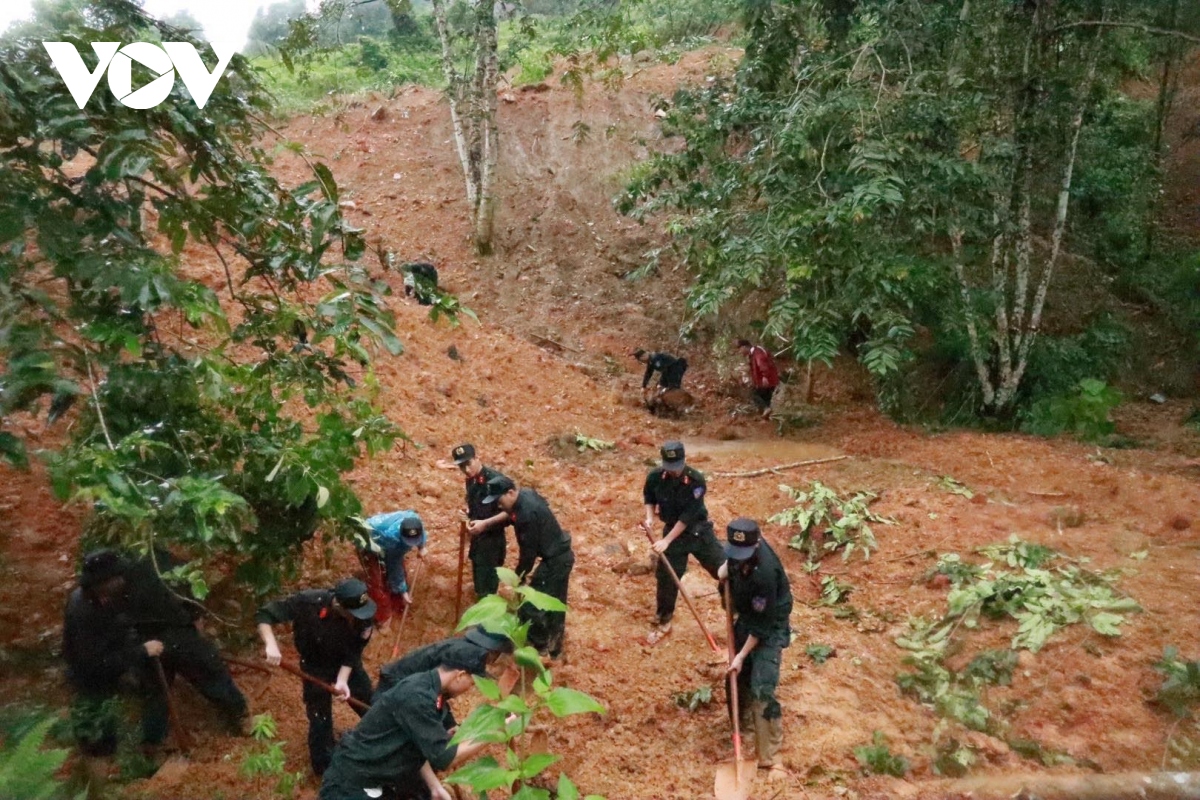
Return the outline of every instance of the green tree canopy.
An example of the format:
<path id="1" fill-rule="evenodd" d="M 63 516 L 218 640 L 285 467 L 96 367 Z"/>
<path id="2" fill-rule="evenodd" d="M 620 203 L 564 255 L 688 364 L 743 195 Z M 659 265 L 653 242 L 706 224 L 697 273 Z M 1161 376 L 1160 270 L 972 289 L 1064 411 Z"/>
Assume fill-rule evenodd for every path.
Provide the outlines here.
<path id="1" fill-rule="evenodd" d="M 24 442 L 8 424 L 15 412 L 44 415 L 48 423 L 76 413 L 64 447 L 46 455 L 58 495 L 88 502 L 95 509 L 93 530 L 109 540 L 145 548 L 155 538 L 178 543 L 197 556 L 221 556 L 238 566 L 240 577 L 268 586 L 324 516 L 337 519 L 360 511 L 359 500 L 340 478 L 361 456 L 388 448 L 401 432 L 372 405 L 377 386 L 369 362 L 378 343 L 394 355 L 402 351 L 383 298 L 388 286 L 370 281 L 359 262 L 366 249 L 362 233 L 341 217 L 336 180 L 325 165 L 309 160 L 311 180 L 287 188 L 271 175 L 260 116 L 269 106 L 252 68 L 236 55 L 202 111 L 177 79 L 171 96 L 154 110 L 130 110 L 112 97 L 103 81 L 82 111 L 76 105 L 39 42 L 49 39 L 74 43 L 92 69 L 91 41 L 193 41 L 183 33 L 151 18 L 129 0 L 105 0 L 80 8 L 70 3 L 42 6 L 36 19 L 0 43 L 0 403 L 7 430 L 0 432 L 0 447 L 13 462 L 25 460 Z M 212 69 L 209 47 L 195 43 Z"/>

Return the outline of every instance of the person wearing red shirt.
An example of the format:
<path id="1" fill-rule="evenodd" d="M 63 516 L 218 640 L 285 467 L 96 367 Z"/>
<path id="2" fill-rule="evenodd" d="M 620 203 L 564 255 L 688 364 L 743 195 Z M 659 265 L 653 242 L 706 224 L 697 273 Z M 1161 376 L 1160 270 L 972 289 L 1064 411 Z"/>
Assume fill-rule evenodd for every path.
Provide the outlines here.
<path id="1" fill-rule="evenodd" d="M 761 346 L 753 345 L 747 340 L 740 338 L 737 342 L 737 347 L 749 360 L 752 383 L 754 388 L 754 396 L 756 405 L 761 409 L 763 418 L 769 418 L 771 414 L 771 404 L 773 394 L 779 383 L 779 374 L 771 354 Z"/>

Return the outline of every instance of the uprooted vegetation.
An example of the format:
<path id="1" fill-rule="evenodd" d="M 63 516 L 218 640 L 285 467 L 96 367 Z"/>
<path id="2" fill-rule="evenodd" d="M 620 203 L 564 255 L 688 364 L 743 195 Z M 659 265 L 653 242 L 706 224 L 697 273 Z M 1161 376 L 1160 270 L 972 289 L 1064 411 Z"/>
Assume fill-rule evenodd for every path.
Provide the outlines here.
<path id="1" fill-rule="evenodd" d="M 1037 653 L 1064 627 L 1085 623 L 1102 636 L 1117 637 L 1127 615 L 1142 610 L 1137 602 L 1114 589 L 1117 574 L 1092 572 L 1081 566 L 1087 559 L 1073 559 L 1043 545 L 1024 541 L 1014 535 L 1005 543 L 983 547 L 977 551 L 985 560 L 977 564 L 954 553 L 943 554 L 927 577 L 945 576 L 950 585 L 945 613 L 937 619 L 911 618 L 904 633 L 896 638 L 896 644 L 911 652 L 903 661 L 912 670 L 896 676 L 901 692 L 934 709 L 943 719 L 934 735 L 938 753 L 933 769 L 941 774 L 961 774 L 975 761 L 968 744 L 956 744 L 947 751 L 942 737 L 954 724 L 1007 741 L 1012 750 L 1049 765 L 1071 761 L 1066 755 L 1048 752 L 1037 743 L 1012 736 L 1002 712 L 988 704 L 988 687 L 1011 685 L 1021 649 Z M 955 670 L 947 662 L 970 650 L 967 632 L 981 630 L 986 621 L 1002 625 L 1005 621 L 1018 623 L 1009 648 L 984 650 L 973 657 L 963 669 Z"/>

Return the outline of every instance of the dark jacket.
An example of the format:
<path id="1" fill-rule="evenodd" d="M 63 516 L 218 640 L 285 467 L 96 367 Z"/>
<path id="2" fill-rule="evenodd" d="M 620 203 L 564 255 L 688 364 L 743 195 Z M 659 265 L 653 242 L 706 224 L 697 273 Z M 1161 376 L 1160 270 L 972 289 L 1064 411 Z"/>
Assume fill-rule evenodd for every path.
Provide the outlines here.
<path id="1" fill-rule="evenodd" d="M 679 521 L 683 521 L 689 531 L 693 531 L 699 522 L 708 521 L 708 514 L 704 499 L 707 487 L 703 474 L 689 466 L 685 466 L 683 472 L 676 478 L 660 468 L 650 471 L 644 483 L 643 504 L 656 506 L 660 517 L 667 531 Z"/>
<path id="2" fill-rule="evenodd" d="M 780 560 L 766 541 L 760 541 L 755 558 L 746 563 L 744 569 L 736 562 L 729 562 L 729 580 L 734 609 L 736 615 L 735 628 L 739 633 L 753 635 L 761 641 L 785 648 L 790 644 L 790 628 L 789 621 L 793 603 L 789 580 Z"/>
<path id="3" fill-rule="evenodd" d="M 367 622 L 359 624 L 346 619 L 334 609 L 332 590 L 306 590 L 266 604 L 256 614 L 255 623 L 277 624 L 292 623 L 295 647 L 304 663 L 329 668 L 356 665 L 361 661 L 362 653 L 370 638 L 371 625 Z"/>
<path id="4" fill-rule="evenodd" d="M 109 693 L 116 691 L 119 680 L 125 673 L 143 666 L 148 656 L 130 618 L 117 605 L 101 606 L 80 588 L 76 588 L 69 596 L 64 615 L 63 644 L 63 655 L 67 665 L 67 679 L 77 691 Z"/>
<path id="5" fill-rule="evenodd" d="M 435 771 L 445 770 L 457 755 L 457 746 L 449 743 L 451 736 L 444 724 L 443 710 L 449 703 L 442 697 L 438 671 L 432 670 L 407 677 L 387 692 L 377 695 L 370 709 L 354 729 L 344 735 L 335 750 L 331 764 L 322 779 L 332 787 L 366 788 L 411 783 L 425 761 L 429 761 Z"/>
<path id="6" fill-rule="evenodd" d="M 458 669 L 466 669 L 477 675 L 486 674 L 486 660 L 491 651 L 485 647 L 461 637 L 454 637 L 435 642 L 412 651 L 400 659 L 382 667 L 380 673 L 377 694 L 382 694 L 409 676 L 434 669 L 443 664 Z"/>
<path id="7" fill-rule="evenodd" d="M 519 491 L 517 499 L 509 514 L 508 524 L 513 526 L 519 548 L 519 555 L 516 570 L 518 575 L 525 576 L 532 570 L 537 559 L 548 560 L 571 552 L 571 537 L 559 524 L 544 498 L 531 488 L 524 488 Z"/>
<path id="8" fill-rule="evenodd" d="M 643 378 L 642 389 L 647 388 L 655 371 L 660 372 L 660 381 L 680 365 L 681 359 L 666 353 L 654 352 L 647 357 L 645 373 Z"/>
<path id="9" fill-rule="evenodd" d="M 484 465 L 479 473 L 473 478 L 468 477 L 465 481 L 465 492 L 469 519 L 474 520 L 486 519 L 499 513 L 499 509 L 495 502 L 485 505 L 483 501 L 488 495 L 487 482 L 495 477 L 500 477 L 502 473 Z"/>

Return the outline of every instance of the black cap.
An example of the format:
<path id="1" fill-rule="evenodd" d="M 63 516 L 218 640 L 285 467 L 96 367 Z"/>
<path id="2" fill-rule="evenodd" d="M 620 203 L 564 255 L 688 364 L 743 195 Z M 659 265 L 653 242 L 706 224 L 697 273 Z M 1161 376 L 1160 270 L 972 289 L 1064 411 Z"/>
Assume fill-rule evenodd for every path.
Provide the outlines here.
<path id="1" fill-rule="evenodd" d="M 376 603 L 369 597 L 367 586 L 362 580 L 355 578 L 349 578 L 338 583 L 334 589 L 334 596 L 339 605 L 356 618 L 362 620 L 372 619 L 376 612 Z"/>
<path id="2" fill-rule="evenodd" d="M 100 549 L 89 553 L 84 557 L 79 584 L 85 591 L 90 590 L 100 586 L 112 579 L 123 575 L 124 562 L 118 553 L 109 549 Z"/>
<path id="3" fill-rule="evenodd" d="M 401 521 L 400 528 L 400 534 L 402 539 L 407 544 L 413 545 L 417 544 L 424 533 L 423 523 L 419 516 L 414 514 L 405 518 Z"/>
<path id="4" fill-rule="evenodd" d="M 728 524 L 726 531 L 727 541 L 724 550 L 726 557 L 732 560 L 744 560 L 749 558 L 756 552 L 761 536 L 761 532 L 759 526 L 754 520 L 743 517 L 739 517 Z"/>
<path id="5" fill-rule="evenodd" d="M 489 632 L 481 627 L 476 626 L 467 630 L 464 639 L 491 652 L 501 651 L 506 652 L 511 651 L 513 645 L 510 639 L 502 634 Z"/>
<path id="6" fill-rule="evenodd" d="M 484 498 L 483 503 L 487 504 L 495 502 L 499 497 L 516 488 L 515 484 L 509 477 L 502 475 L 497 475 L 488 480 L 486 485 L 488 492 L 488 496 Z"/>
<path id="7" fill-rule="evenodd" d="M 637 348 L 639 349 L 634 350 L 632 354 L 635 358 L 640 360 L 644 356 L 646 355 L 646 350 L 641 348 Z"/>
<path id="8" fill-rule="evenodd" d="M 662 464 L 662 468 L 671 471 L 681 470 L 685 465 L 685 452 L 683 442 L 675 441 L 668 441 L 661 447 Z"/>
<path id="9" fill-rule="evenodd" d="M 473 444 L 465 443 L 454 448 L 452 452 L 452 458 L 457 465 L 461 466 L 465 464 L 475 457 L 476 453 Z"/>

